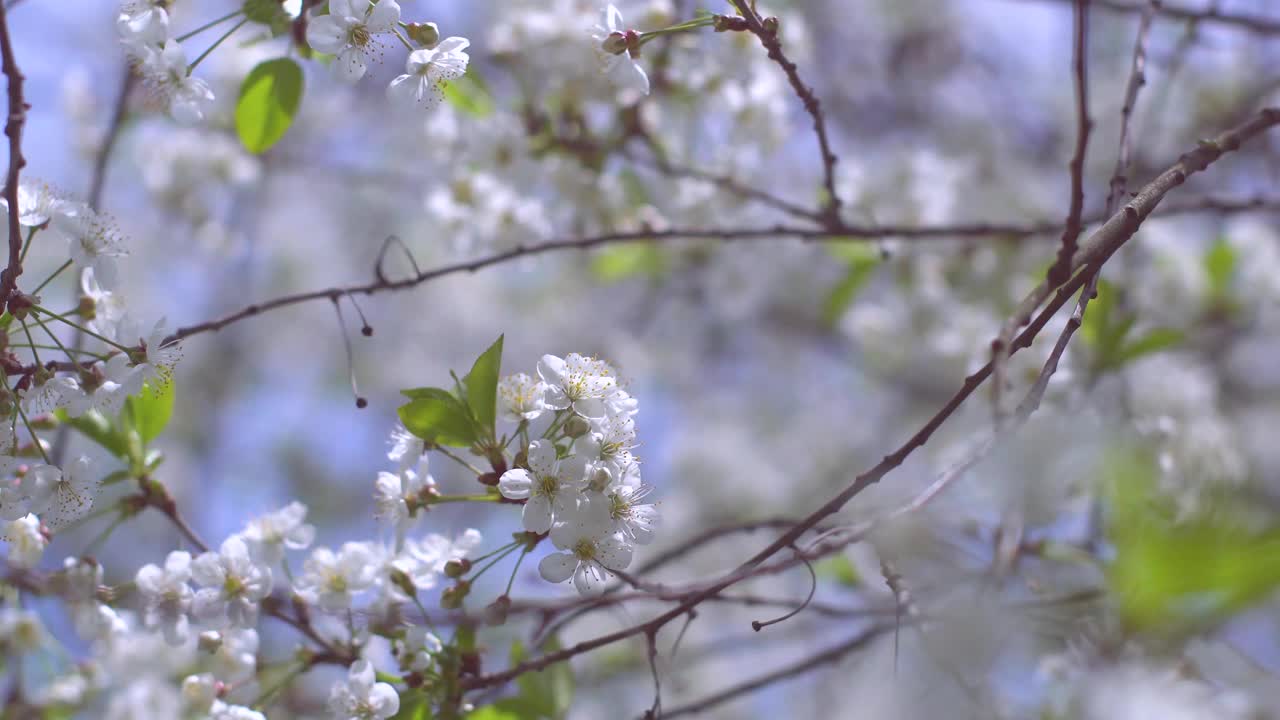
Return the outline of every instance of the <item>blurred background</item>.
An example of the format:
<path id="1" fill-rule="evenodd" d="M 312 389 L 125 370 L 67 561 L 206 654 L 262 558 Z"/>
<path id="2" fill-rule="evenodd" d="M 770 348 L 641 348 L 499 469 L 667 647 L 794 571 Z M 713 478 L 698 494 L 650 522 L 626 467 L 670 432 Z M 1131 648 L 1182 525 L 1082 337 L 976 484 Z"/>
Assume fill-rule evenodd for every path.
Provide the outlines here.
<path id="1" fill-rule="evenodd" d="M 1003 320 L 1052 262 L 1059 231 L 825 245 L 778 237 L 748 242 L 686 241 L 544 254 L 357 301 L 375 332 L 366 339 L 348 305 L 345 330 L 327 301 L 292 306 L 184 341 L 174 422 L 158 443 L 168 458 L 159 473 L 200 535 L 215 542 L 295 498 L 307 504 L 324 546 L 378 535 L 370 496 L 405 387 L 442 384 L 505 333 L 504 372 L 532 372 L 541 354 L 593 353 L 616 364 L 639 403 L 640 457 L 664 517 L 657 542 L 637 553 L 637 564 L 715 525 L 808 514 L 918 429 L 986 358 Z M 868 610 L 862 617 L 810 611 L 756 634 L 749 624 L 787 611 L 721 603 L 698 614 L 672 654 L 677 626 L 662 633 L 664 706 L 672 710 L 857 634 L 905 600 L 883 577 L 898 574 L 912 614 L 936 621 L 887 633 L 801 677 L 708 709 L 704 717 L 1273 717 L 1280 713 L 1280 607 L 1266 582 L 1240 604 L 1185 597 L 1212 606 L 1152 629 L 1145 606 L 1124 593 L 1223 559 L 1152 551 L 1137 580 L 1116 569 L 1124 539 L 1107 531 L 1109 458 L 1136 447 L 1153 459 L 1146 488 L 1171 506 L 1173 529 L 1210 514 L 1269 528 L 1280 505 L 1279 237 L 1276 231 L 1278 142 L 1264 134 L 1168 198 L 1201 209 L 1152 218 L 1103 274 L 1114 315 L 1134 341 L 1155 330 L 1176 330 L 1176 341 L 1128 355 L 1096 327 L 1077 336 L 1036 418 L 926 508 L 818 566 L 816 602 Z M 575 0 L 447 3 L 402 0 L 403 19 L 438 22 L 442 36 L 463 35 L 490 106 L 403 111 L 385 100 L 385 83 L 402 72 L 405 50 L 390 41 L 364 81 L 349 87 L 311 61 L 300 116 L 283 141 L 261 156 L 242 150 L 231 121 L 240 81 L 256 63 L 291 51 L 247 26 L 198 67 L 218 98 L 205 123 L 183 128 L 158 112 L 144 87 L 133 90 L 101 202 L 131 241 L 120 287 L 142 319 L 188 326 L 282 294 L 371 280 L 383 240 L 396 234 L 423 269 L 550 239 L 650 228 L 764 228 L 803 219 L 673 169 L 696 167 L 816 210 L 822 169 L 810 121 L 779 69 L 748 33 L 686 33 L 645 47 L 650 96 L 629 96 L 597 71 L 589 33 L 600 6 Z M 844 221 L 858 225 L 1059 224 L 1066 215 L 1076 114 L 1071 84 L 1071 3 L 1059 0 L 818 0 L 761 6 L 780 19 L 783 46 L 821 100 L 833 139 Z M 1278 100 L 1280 15 L 1273 3 L 1223 0 L 1210 6 L 1254 24 L 1158 15 L 1150 35 L 1146 80 L 1133 121 L 1133 190 L 1207 138 Z M 127 67 L 115 30 L 115 1 L 10 0 L 10 23 L 30 100 L 24 173 L 83 198 Z M 1093 134 L 1086 166 L 1086 217 L 1102 212 L 1142 2 L 1093 3 L 1089 42 Z M 899 470 L 845 508 L 840 522 L 864 521 L 911 498 L 991 429 L 989 394 L 983 390 Z M 577 658 L 573 718 L 638 717 L 653 696 L 642 640 Z M 161 516 L 144 516 L 110 537 L 98 554 L 115 584 L 182 542 Z M 776 535 L 760 530 L 706 546 L 653 576 L 673 584 L 730 570 Z M 495 546 L 519 526 L 511 506 L 448 506 L 419 528 L 452 535 L 474 526 Z M 565 645 L 635 623 L 663 604 L 636 604 L 596 613 L 561 630 Z M 627 27 L 658 29 L 709 7 L 676 1 L 620 3 Z M 811 581 L 803 567 L 747 582 L 741 593 L 803 601 Z M 1067 318 L 1065 309 L 1030 350 L 1014 357 L 1010 380 L 1025 391 Z M 234 3 L 177 1 L 171 16 L 180 32 L 226 14 Z M 315 671 L 292 697 L 297 717 L 308 716 L 334 677 Z M 528 562 L 512 596 L 562 599 L 572 590 L 543 582 Z M 433 458 L 432 473 L 447 493 L 479 490 L 447 460 Z M 287 655 L 294 636 L 264 622 L 264 654 Z M 491 631 L 491 670 L 502 665 L 515 625 Z M 44 291 L 52 308 L 74 305 L 78 289 L 63 280 Z M 58 538 L 49 558 L 76 551 L 100 526 Z M 388 253 L 388 276 L 412 272 L 404 253 Z M 1230 558 L 1254 552 L 1213 536 Z M 357 410 L 348 372 L 370 403 Z M 184 42 L 194 55 L 217 31 Z M 355 344 L 350 371 L 342 334 Z"/>

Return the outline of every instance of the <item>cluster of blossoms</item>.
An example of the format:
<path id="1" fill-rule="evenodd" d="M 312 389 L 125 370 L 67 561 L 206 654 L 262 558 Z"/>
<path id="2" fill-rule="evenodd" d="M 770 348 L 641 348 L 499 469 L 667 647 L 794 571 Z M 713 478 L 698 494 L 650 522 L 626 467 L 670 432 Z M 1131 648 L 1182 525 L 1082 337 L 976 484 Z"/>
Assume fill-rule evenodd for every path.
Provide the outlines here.
<path id="1" fill-rule="evenodd" d="M 170 29 L 169 9 L 172 0 L 124 0 L 117 18 L 117 28 L 126 50 L 136 67 L 139 75 L 174 120 L 185 123 L 199 122 L 214 99 L 214 94 L 206 82 L 192 74 L 193 66 L 188 65 L 185 51 Z"/>
<path id="2" fill-rule="evenodd" d="M 528 439 L 527 425 L 548 412 L 554 418 L 539 439 L 526 442 L 520 454 L 521 462 L 501 475 L 497 488 L 506 499 L 523 501 L 523 525 L 527 532 L 549 535 L 558 552 L 546 556 L 539 565 L 540 574 L 551 583 L 570 580 L 583 595 L 601 590 L 611 570 L 624 570 L 630 563 L 635 545 L 650 543 L 658 516 L 654 505 L 643 502 L 652 488 L 641 483 L 639 463 L 632 451 L 636 444 L 635 419 L 637 401 L 618 384 L 616 371 L 607 362 L 573 353 L 563 358 L 546 354 L 537 365 L 537 379 L 523 372 L 503 378 L 498 389 L 506 418 L 519 423 L 521 437 Z"/>
<path id="3" fill-rule="evenodd" d="M 400 6 L 395 0 L 330 0 L 327 14 L 315 14 L 309 19 L 306 36 L 308 44 L 317 51 L 333 55 L 335 74 L 344 81 L 354 83 L 366 75 L 369 61 L 380 52 L 380 36 L 394 35 L 411 50 L 406 62 L 405 72 L 392 80 L 387 89 L 388 98 L 408 106 L 434 106 L 443 100 L 443 84 L 466 73 L 469 57 L 465 51 L 471 42 L 465 38 L 453 36 L 441 39 L 435 23 L 401 23 Z M 408 38 L 400 34 L 402 26 Z"/>

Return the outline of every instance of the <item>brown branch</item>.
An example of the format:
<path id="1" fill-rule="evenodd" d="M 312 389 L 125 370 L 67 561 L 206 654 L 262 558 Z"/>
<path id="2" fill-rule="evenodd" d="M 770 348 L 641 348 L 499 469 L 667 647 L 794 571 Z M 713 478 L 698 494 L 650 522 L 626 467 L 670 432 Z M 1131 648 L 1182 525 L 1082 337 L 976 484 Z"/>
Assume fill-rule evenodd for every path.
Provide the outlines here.
<path id="1" fill-rule="evenodd" d="M 816 229 L 781 225 L 768 228 L 675 229 L 609 233 L 591 236 L 551 240 L 542 243 L 523 245 L 487 256 L 429 269 L 398 281 L 382 279 L 371 283 L 340 286 L 282 296 L 245 307 L 220 318 L 180 328 L 164 341 L 169 344 L 197 334 L 219 330 L 241 320 L 295 304 L 353 294 L 371 295 L 382 292 L 403 290 L 450 275 L 474 272 L 523 257 L 567 250 L 587 250 L 610 245 L 630 243 L 662 244 L 681 241 L 714 240 L 727 243 L 789 239 L 821 243 L 857 243 L 889 238 L 918 241 L 940 241 L 994 237 L 1016 240 L 1053 234 L 1061 230 L 1062 224 L 1042 221 L 1028 224 L 975 223 L 929 226 L 867 226 L 845 225 L 832 229 Z M 1243 199 L 1209 197 L 1190 200 L 1157 213 L 1163 215 L 1209 212 L 1227 214 L 1240 212 L 1280 210 L 1280 198 L 1259 196 Z M 1105 219 L 1100 216 L 1089 218 L 1087 222 L 1093 224 Z"/>
<path id="2" fill-rule="evenodd" d="M 5 304 L 15 292 L 17 280 L 23 271 L 20 258 L 22 239 L 19 217 L 18 192 L 20 170 L 26 165 L 21 146 L 28 106 L 23 95 L 24 76 L 17 66 L 8 27 L 7 8 L 0 7 L 0 69 L 8 80 L 8 113 L 4 131 L 9 140 L 9 161 L 4 190 L 4 196 L 8 204 L 8 260 L 6 268 L 0 275 L 0 304 Z"/>
<path id="3" fill-rule="evenodd" d="M 771 27 L 766 27 L 753 9 L 754 3 L 746 0 L 732 0 L 732 3 L 742 16 L 749 31 L 758 37 L 762 45 L 766 48 L 769 58 L 775 61 L 783 70 L 791 86 L 812 119 L 822 158 L 824 187 L 827 195 L 823 204 L 824 222 L 831 228 L 841 223 L 840 209 L 841 203 L 835 188 L 834 168 L 838 160 L 832 151 L 819 101 L 812 89 L 805 85 L 801 79 L 796 65 L 783 53 L 777 34 L 777 19 L 772 17 Z"/>
<path id="4" fill-rule="evenodd" d="M 648 621 L 588 640 L 526 661 L 500 672 L 468 678 L 463 682 L 465 690 L 501 685 L 521 675 L 636 635 L 656 630 L 708 598 L 754 574 L 755 569 L 826 519 L 842 509 L 851 499 L 901 465 L 909 455 L 926 443 L 933 434 L 991 374 L 993 366 L 989 363 L 966 379 L 957 393 L 904 444 L 873 467 L 859 475 L 842 491 L 768 546 L 755 554 L 738 568 L 666 612 Z M 1028 315 L 1032 315 L 1046 296 L 1053 298 L 1014 340 L 1010 347 L 1011 353 L 1029 345 L 1053 316 L 1135 232 L 1168 192 L 1184 183 L 1189 176 L 1206 168 L 1227 152 L 1235 150 L 1245 141 L 1280 123 L 1280 109 L 1266 108 L 1254 118 L 1181 156 L 1177 162 L 1145 187 L 1119 212 L 1109 219 L 1085 243 L 1073 264 L 1074 268 L 1092 268 L 1078 273 L 1055 291 L 1038 288 L 1024 300 L 1024 305 L 1036 301 Z"/>
<path id="5" fill-rule="evenodd" d="M 1088 97 L 1088 13 L 1090 0 L 1075 0 L 1073 17 L 1073 72 L 1077 115 L 1075 149 L 1069 165 L 1071 182 L 1070 206 L 1057 259 L 1047 274 L 1050 285 L 1057 286 L 1066 281 L 1071 269 L 1071 261 L 1076 251 L 1078 239 L 1082 231 L 1084 192 L 1084 165 L 1088 142 L 1093 123 L 1089 113 Z M 997 372 L 996 390 L 998 394 L 1002 373 Z"/>
<path id="6" fill-rule="evenodd" d="M 1211 23 L 1263 35 L 1273 35 L 1280 34 L 1280 18 L 1275 18 L 1239 12 L 1228 12 L 1220 10 L 1216 3 L 1206 9 L 1194 9 L 1179 5 L 1162 4 L 1161 15 L 1165 18 L 1177 21 Z M 1134 0 L 1091 0 L 1097 7 L 1109 11 L 1127 14 L 1139 14 L 1145 11 L 1147 3 Z M 1074 0 L 1056 0 L 1060 2 L 1071 2 Z M 1037 3 L 1045 0 L 1030 0 Z"/>
<path id="7" fill-rule="evenodd" d="M 893 629 L 895 625 L 887 624 L 871 627 L 840 644 L 797 662 L 732 686 L 698 701 L 676 707 L 663 714 L 661 718 L 672 718 L 700 713 L 721 704 L 751 693 L 770 685 L 802 675 L 825 665 L 833 664 L 852 652 L 863 648 L 876 638 Z"/>
<path id="8" fill-rule="evenodd" d="M 127 113 L 129 96 L 136 81 L 136 77 L 131 64 L 126 63 L 123 69 L 123 76 L 110 120 L 101 144 L 95 156 L 87 200 L 89 206 L 95 210 L 100 210 L 101 198 L 105 185 L 108 164 L 117 142 Z"/>
<path id="9" fill-rule="evenodd" d="M 667 176 L 688 178 L 708 183 L 729 194 L 767 206 L 791 215 L 797 218 L 820 223 L 825 223 L 824 215 L 760 189 L 740 183 L 729 176 L 709 172 L 692 167 L 675 164 L 656 154 L 651 158 L 636 154 L 624 152 L 625 156 L 633 162 L 653 169 Z"/>
<path id="10" fill-rule="evenodd" d="M 1150 0 L 1140 19 L 1129 76 L 1127 81 L 1122 108 L 1117 160 L 1109 186 L 1109 192 L 1106 205 L 1106 214 L 1112 214 L 1126 191 L 1128 170 L 1131 162 L 1131 144 L 1130 131 L 1132 116 L 1136 106 L 1139 91 L 1146 83 L 1145 69 L 1147 48 L 1151 28 L 1155 15 L 1162 5 L 1161 0 Z"/>

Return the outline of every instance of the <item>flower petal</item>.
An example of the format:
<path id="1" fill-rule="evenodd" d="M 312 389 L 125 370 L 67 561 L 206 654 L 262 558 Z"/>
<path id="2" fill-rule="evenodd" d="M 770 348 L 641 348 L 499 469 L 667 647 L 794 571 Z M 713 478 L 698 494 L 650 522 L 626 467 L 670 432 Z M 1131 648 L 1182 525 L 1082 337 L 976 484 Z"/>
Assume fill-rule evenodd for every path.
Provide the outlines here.
<path id="1" fill-rule="evenodd" d="M 564 582 L 572 576 L 577 565 L 576 558 L 567 553 L 553 553 L 543 558 L 539 565 L 539 572 L 542 577 L 549 582 L 556 583 Z"/>

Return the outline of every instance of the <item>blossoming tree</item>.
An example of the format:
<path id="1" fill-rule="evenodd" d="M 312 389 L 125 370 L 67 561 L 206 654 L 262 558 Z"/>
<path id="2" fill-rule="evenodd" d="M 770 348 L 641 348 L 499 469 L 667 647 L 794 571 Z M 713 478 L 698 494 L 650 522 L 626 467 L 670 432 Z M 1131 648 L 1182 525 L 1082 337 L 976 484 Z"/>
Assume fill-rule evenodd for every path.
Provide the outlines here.
<path id="1" fill-rule="evenodd" d="M 102 33 L 120 78 L 113 105 L 99 103 L 93 71 L 65 73 L 56 127 L 43 85 L 63 50 L 44 44 L 40 0 L 0 5 L 0 57 L 7 86 L 4 260 L 0 283 L 0 483 L 3 718 L 504 718 L 758 716 L 830 717 L 1255 718 L 1276 716 L 1280 542 L 1274 422 L 1280 409 L 1280 234 L 1275 229 L 1274 50 L 1280 19 L 1259 12 L 1095 0 L 809 3 L 514 2 L 456 8 L 391 0 L 124 0 Z M 59 152 L 88 175 L 84 196 L 49 184 Z M 1266 83 L 1212 95 L 1225 64 Z M 1030 119 L 988 100 L 999 94 L 1039 108 Z M 98 32 L 88 16 L 59 19 L 77 33 Z M 259 289 L 246 282 L 265 261 L 273 276 Z M 338 330 L 304 311 L 329 304 Z"/>

